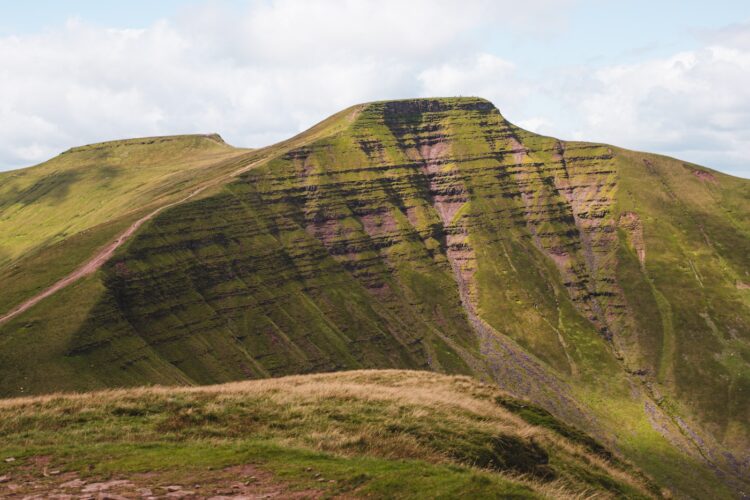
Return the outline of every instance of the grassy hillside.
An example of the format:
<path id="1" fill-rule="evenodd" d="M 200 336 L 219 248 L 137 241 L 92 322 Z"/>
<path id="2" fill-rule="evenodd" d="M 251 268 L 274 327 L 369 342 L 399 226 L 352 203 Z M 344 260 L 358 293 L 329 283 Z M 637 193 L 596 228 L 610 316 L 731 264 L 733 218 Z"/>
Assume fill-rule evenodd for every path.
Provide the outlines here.
<path id="1" fill-rule="evenodd" d="M 126 212 L 135 212 L 177 189 L 182 189 L 206 174 L 200 170 L 243 152 L 226 144 L 217 136 L 205 136 L 195 135 L 124 140 L 73 148 L 53 159 L 38 166 L 0 174 L 0 205 L 3 215 L 0 221 L 0 249 L 3 261 L 12 260 L 41 246 L 58 242 L 71 235 L 123 216 Z"/>
<path id="2" fill-rule="evenodd" d="M 74 148 L 51 160 L 35 167 L 0 173 L 0 281 L 5 285 L 0 300 L 0 315 L 49 286 L 75 269 L 98 249 L 113 240 L 134 222 L 158 208 L 178 202 L 190 194 L 200 191 L 202 196 L 233 178 L 238 172 L 320 137 L 340 130 L 354 118 L 361 107 L 355 106 L 334 115 L 295 137 L 270 147 L 253 150 L 230 147 L 216 134 L 140 138 L 95 144 Z"/>
<path id="3" fill-rule="evenodd" d="M 210 384 L 242 379 L 367 368 L 405 368 L 471 375 L 539 405 L 570 424 L 580 427 L 647 470 L 659 484 L 686 496 L 727 496 L 748 489 L 750 389 L 750 217 L 750 182 L 668 158 L 597 144 L 562 141 L 529 133 L 508 123 L 491 103 L 473 97 L 379 102 L 353 107 L 285 143 L 239 155 L 210 178 L 211 186 L 201 196 L 163 211 L 139 231 L 96 275 L 80 281 L 0 327 L 0 396 L 153 384 Z M 62 256 L 77 254 L 77 235 L 49 248 Z M 24 270 L 8 280 L 11 289 L 31 275 Z"/>
<path id="4" fill-rule="evenodd" d="M 228 146 L 217 136 L 195 135 L 136 139 L 109 142 L 74 148 L 49 161 L 35 167 L 0 173 L 0 279 L 6 286 L 0 298 L 0 311 L 5 312 L 14 305 L 71 271 L 87 257 L 138 218 L 162 204 L 166 204 L 227 169 L 235 158 L 248 152 Z"/>
<path id="5" fill-rule="evenodd" d="M 404 498 L 447 497 L 577 498 L 581 496 L 646 498 L 663 494 L 647 476 L 611 453 L 588 436 L 548 416 L 544 421 L 533 421 L 526 414 L 544 415 L 544 411 L 524 403 L 520 417 L 503 406 L 513 399 L 490 386 L 480 384 L 467 377 L 451 377 L 422 372 L 394 371 L 363 371 L 324 375 L 301 376 L 190 389 L 156 388 L 0 401 L 0 431 L 4 437 L 0 447 L 0 495 L 7 499 L 40 492 L 77 494 L 104 490 L 109 494 L 167 493 L 168 489 L 205 495 L 283 492 L 283 496 Z"/>

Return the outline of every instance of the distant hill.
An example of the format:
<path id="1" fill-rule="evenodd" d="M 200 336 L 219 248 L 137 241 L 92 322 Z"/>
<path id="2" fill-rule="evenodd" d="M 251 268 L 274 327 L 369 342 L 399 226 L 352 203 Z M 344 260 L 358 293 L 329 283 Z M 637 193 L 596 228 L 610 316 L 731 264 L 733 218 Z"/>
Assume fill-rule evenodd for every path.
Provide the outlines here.
<path id="1" fill-rule="evenodd" d="M 77 148 L 40 166 L 0 175 L 0 267 L 2 316 L 78 269 L 89 269 L 0 324 L 0 394 L 7 396 L 157 384 L 211 384 L 243 379 L 367 368 L 407 368 L 473 376 L 541 406 L 568 424 L 583 429 L 648 472 L 660 486 L 700 497 L 747 492 L 750 463 L 750 182 L 678 160 L 599 144 L 563 141 L 533 134 L 510 124 L 490 102 L 473 97 L 378 102 L 351 107 L 289 141 L 257 150 L 236 150 L 211 135 L 124 141 Z M 100 250 L 129 227 L 133 230 L 107 255 Z"/>

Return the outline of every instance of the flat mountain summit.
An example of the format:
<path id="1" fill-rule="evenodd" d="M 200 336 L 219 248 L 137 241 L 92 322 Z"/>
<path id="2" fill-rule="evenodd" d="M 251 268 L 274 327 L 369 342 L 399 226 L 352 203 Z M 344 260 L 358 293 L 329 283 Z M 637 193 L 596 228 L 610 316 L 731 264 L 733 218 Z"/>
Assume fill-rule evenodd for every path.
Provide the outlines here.
<path id="1" fill-rule="evenodd" d="M 366 369 L 418 370 L 473 377 L 579 430 L 649 477 L 623 481 L 642 494 L 732 498 L 750 492 L 750 182 L 680 160 L 594 143 L 565 141 L 528 132 L 508 122 L 491 102 L 478 98 L 434 98 L 368 103 L 348 108 L 288 141 L 255 150 L 234 148 L 213 134 L 116 141 L 75 148 L 39 166 L 0 174 L 0 396 L 10 397 L 152 385 L 206 385 L 249 379 Z"/>

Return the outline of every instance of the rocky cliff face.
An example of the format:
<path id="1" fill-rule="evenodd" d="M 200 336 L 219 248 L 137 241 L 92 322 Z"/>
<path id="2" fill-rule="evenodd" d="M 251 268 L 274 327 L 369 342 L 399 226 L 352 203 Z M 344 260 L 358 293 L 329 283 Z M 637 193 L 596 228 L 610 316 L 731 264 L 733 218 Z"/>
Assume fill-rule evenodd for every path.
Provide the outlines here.
<path id="1" fill-rule="evenodd" d="M 750 406 L 750 299 L 747 272 L 750 249 L 750 183 L 673 160 L 595 144 L 567 142 L 531 134 L 508 123 L 492 104 L 479 98 L 390 101 L 353 108 L 346 125 L 294 144 L 209 196 L 164 211 L 103 269 L 103 289 L 84 321 L 72 329 L 65 346 L 65 363 L 95 373 L 96 384 L 197 383 L 366 367 L 416 368 L 474 375 L 534 401 L 603 437 L 640 462 L 670 458 L 653 453 L 658 439 L 733 476 L 743 476 L 749 467 L 739 450 L 747 449 Z"/>

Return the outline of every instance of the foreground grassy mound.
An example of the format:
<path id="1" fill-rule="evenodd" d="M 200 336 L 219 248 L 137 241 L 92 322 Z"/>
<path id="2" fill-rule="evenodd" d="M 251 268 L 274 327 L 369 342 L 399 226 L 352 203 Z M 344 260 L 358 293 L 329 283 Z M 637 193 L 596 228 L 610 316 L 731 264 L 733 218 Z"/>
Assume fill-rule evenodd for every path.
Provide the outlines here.
<path id="1" fill-rule="evenodd" d="M 554 420 L 533 424 L 505 408 L 509 395 L 467 377 L 451 377 L 432 373 L 389 370 L 301 376 L 195 388 L 151 388 L 9 400 L 0 403 L 0 477 L 0 494 L 3 498 L 44 492 L 69 494 L 104 491 L 110 494 L 142 494 L 144 488 L 163 495 L 169 486 L 176 491 L 193 491 L 196 495 L 251 494 L 270 490 L 283 491 L 285 496 L 330 496 L 395 498 L 456 496 L 534 498 L 579 498 L 585 496 L 643 498 L 659 496 L 662 492 L 644 475 L 587 437 Z"/>

